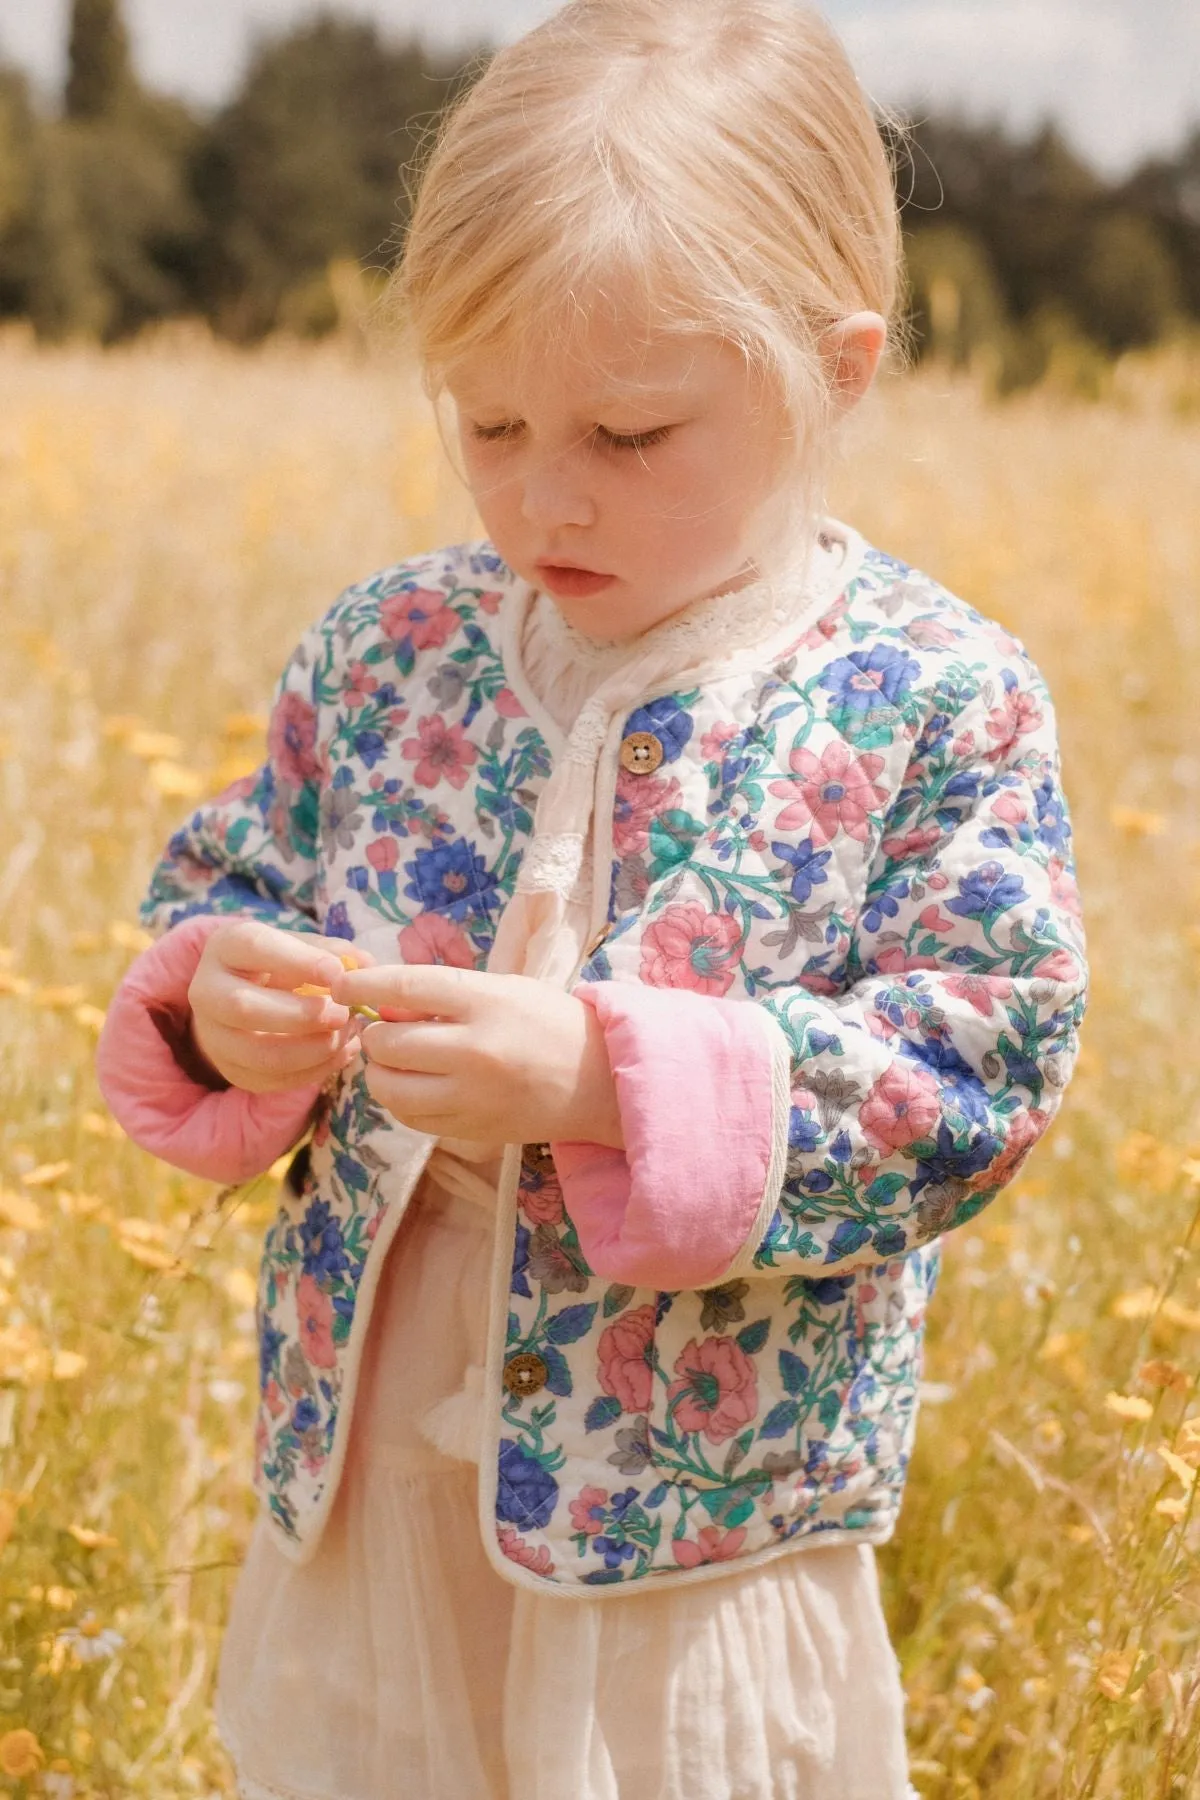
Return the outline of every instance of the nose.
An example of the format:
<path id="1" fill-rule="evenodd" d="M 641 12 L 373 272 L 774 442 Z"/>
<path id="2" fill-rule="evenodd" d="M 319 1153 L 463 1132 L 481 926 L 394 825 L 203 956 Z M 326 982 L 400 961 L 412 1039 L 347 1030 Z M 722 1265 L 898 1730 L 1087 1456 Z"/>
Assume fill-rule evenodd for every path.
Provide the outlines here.
<path id="1" fill-rule="evenodd" d="M 596 522 L 596 508 L 587 484 L 574 458 L 548 455 L 530 461 L 525 470 L 522 485 L 522 516 L 542 533 L 549 534 L 565 526 L 589 527 Z"/>

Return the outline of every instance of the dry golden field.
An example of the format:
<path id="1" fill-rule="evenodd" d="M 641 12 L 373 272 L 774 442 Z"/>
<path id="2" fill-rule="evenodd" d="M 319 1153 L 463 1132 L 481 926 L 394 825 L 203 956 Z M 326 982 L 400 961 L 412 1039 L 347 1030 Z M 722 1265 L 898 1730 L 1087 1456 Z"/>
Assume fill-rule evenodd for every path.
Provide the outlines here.
<path id="1" fill-rule="evenodd" d="M 473 527 L 411 377 L 340 351 L 273 348 L 250 357 L 171 335 L 130 351 L 37 353 L 18 337 L 0 341 L 0 1609 L 0 1793 L 165 1799 L 232 1791 L 207 1710 L 220 1624 L 251 1515 L 247 1483 L 254 1365 L 251 1270 L 273 1183 L 221 1197 L 140 1153 L 103 1114 L 91 1064 L 102 1008 L 141 938 L 132 921 L 152 860 L 193 799 L 257 762 L 270 687 L 296 635 L 352 578 Z M 991 409 L 973 388 L 925 373 L 881 394 L 839 478 L 834 509 L 1016 630 L 1046 672 L 1058 706 L 1094 972 L 1081 1064 L 1063 1113 L 1014 1189 L 950 1243 L 934 1315 L 919 1452 L 898 1538 L 881 1557 L 910 1699 L 915 1785 L 928 1800 L 1200 1796 L 1200 1059 L 1195 1040 L 1200 962 L 1200 420 L 1177 368 L 1122 369 L 1108 401 L 1088 407 L 1040 393 Z"/>

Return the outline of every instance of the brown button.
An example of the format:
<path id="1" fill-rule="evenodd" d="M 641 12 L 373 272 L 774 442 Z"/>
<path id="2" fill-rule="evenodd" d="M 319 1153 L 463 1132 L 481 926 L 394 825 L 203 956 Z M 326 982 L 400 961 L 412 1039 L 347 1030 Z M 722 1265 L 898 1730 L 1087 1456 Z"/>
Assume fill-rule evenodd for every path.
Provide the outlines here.
<path id="1" fill-rule="evenodd" d="M 555 1166 L 549 1144 L 541 1143 L 525 1145 L 523 1155 L 524 1163 L 537 1174 L 544 1177 L 554 1174 Z"/>
<path id="2" fill-rule="evenodd" d="M 622 767 L 631 775 L 649 775 L 655 773 L 664 761 L 664 747 L 656 735 L 646 732 L 633 732 L 623 739 L 620 748 L 620 759 Z"/>
<path id="3" fill-rule="evenodd" d="M 503 1381 L 506 1388 L 514 1397 L 521 1398 L 534 1395 L 545 1386 L 548 1378 L 548 1369 L 543 1359 L 535 1353 L 527 1352 L 512 1357 L 506 1364 L 503 1371 Z"/>

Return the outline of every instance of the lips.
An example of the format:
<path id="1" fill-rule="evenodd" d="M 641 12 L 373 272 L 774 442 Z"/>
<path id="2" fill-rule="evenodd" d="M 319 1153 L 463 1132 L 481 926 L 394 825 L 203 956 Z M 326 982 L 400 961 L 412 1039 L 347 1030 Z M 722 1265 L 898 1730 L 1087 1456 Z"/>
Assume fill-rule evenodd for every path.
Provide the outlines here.
<path id="1" fill-rule="evenodd" d="M 557 564 L 546 561 L 539 561 L 536 567 L 543 586 L 553 593 L 570 598 L 586 597 L 601 591 L 616 579 L 611 575 L 570 564 Z"/>

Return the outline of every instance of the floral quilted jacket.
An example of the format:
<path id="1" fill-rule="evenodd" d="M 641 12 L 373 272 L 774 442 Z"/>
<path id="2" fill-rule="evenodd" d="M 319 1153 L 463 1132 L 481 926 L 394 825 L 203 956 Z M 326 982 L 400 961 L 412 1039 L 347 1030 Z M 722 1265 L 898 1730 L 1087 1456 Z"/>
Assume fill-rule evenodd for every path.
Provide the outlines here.
<path id="1" fill-rule="evenodd" d="M 498 1202 L 480 1482 L 481 1526 L 490 1557 L 507 1579 L 547 1593 L 622 1595 L 655 1578 L 698 1579 L 818 1542 L 885 1540 L 894 1524 L 912 1444 L 926 1304 L 937 1276 L 939 1234 L 974 1217 L 1015 1174 L 1057 1111 L 1073 1065 L 1086 994 L 1084 942 L 1051 699 L 1023 645 L 932 580 L 858 540 L 841 590 L 796 641 L 733 658 L 719 676 L 687 691 L 645 693 L 600 763 L 595 822 L 601 920 L 579 980 L 688 990 L 764 1008 L 785 1036 L 789 1074 L 771 1186 L 734 1276 L 702 1290 L 639 1290 L 589 1267 L 546 1146 L 509 1147 Z M 379 958 L 482 967 L 524 851 L 557 738 L 523 681 L 515 620 L 529 592 L 485 541 L 422 555 L 350 589 L 294 650 L 273 707 L 267 764 L 192 814 L 155 870 L 141 917 L 157 933 L 196 914 L 239 913 L 364 944 Z M 265 1242 L 259 1301 L 261 1391 L 256 1479 L 284 1546 L 301 1560 L 315 1547 L 343 1462 L 360 1353 L 382 1260 L 433 1145 L 377 1107 L 361 1075 L 325 1091 Z"/>

